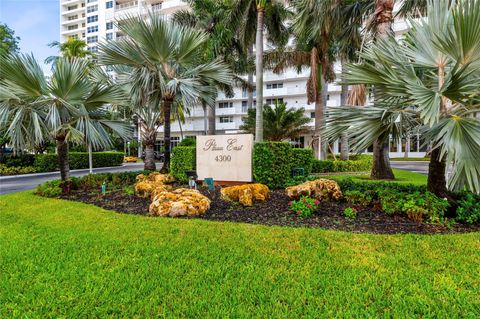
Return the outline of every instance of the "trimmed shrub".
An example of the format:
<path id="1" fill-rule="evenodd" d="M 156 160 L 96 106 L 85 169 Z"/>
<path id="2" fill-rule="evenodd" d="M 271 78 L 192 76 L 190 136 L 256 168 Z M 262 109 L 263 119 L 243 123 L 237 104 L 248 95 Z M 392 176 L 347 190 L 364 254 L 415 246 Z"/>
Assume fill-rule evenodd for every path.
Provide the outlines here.
<path id="1" fill-rule="evenodd" d="M 256 182 L 267 185 L 269 188 L 274 189 L 284 188 L 290 177 L 291 173 L 293 158 L 292 146 L 288 143 L 280 142 L 261 142 L 254 145 L 253 154 L 253 175 Z"/>
<path id="2" fill-rule="evenodd" d="M 172 151 L 170 169 L 170 174 L 174 177 L 179 181 L 184 183 L 188 181 L 187 174 L 186 176 L 185 171 L 192 170 L 196 170 L 196 148 L 192 146 L 176 146 Z"/>
<path id="3" fill-rule="evenodd" d="M 458 206 L 456 212 L 458 221 L 465 222 L 471 224 L 476 223 L 480 223 L 480 196 L 473 193 L 464 193 L 459 197 Z"/>
<path id="4" fill-rule="evenodd" d="M 191 137 L 186 137 L 188 138 L 184 138 L 177 146 L 191 146 L 195 147 L 196 145 L 196 141 L 195 139 Z"/>
<path id="5" fill-rule="evenodd" d="M 93 167 L 102 167 L 119 166 L 123 164 L 124 154 L 120 152 L 94 152 L 92 155 Z M 37 172 L 48 172 L 58 170 L 58 158 L 56 154 L 41 154 L 35 156 L 34 166 Z M 69 161 L 70 169 L 83 169 L 89 167 L 88 157 L 88 153 L 80 152 L 69 152 Z"/>
<path id="6" fill-rule="evenodd" d="M 304 176 L 308 176 L 312 171 L 314 157 L 313 154 L 313 149 L 307 148 L 292 148 L 292 169 L 300 168 L 304 168 Z"/>
<path id="7" fill-rule="evenodd" d="M 61 181 L 59 180 L 54 180 L 52 181 L 48 181 L 40 185 L 38 185 L 35 191 L 35 194 L 40 196 L 47 197 L 57 197 L 61 195 L 62 194 Z"/>
<path id="8" fill-rule="evenodd" d="M 2 156 L 4 157 L 0 157 L 1 161 L 0 164 L 3 164 L 8 167 L 24 167 L 33 166 L 35 159 L 36 155 L 32 154 L 22 154 L 14 156 L 15 155 L 10 154 L 6 154 Z"/>
<path id="9" fill-rule="evenodd" d="M 313 167 L 313 172 L 316 173 L 341 172 L 349 172 L 368 171 L 371 169 L 373 161 L 373 157 L 369 155 L 353 155 L 350 160 L 343 161 L 339 160 L 314 160 Z"/>
<path id="10" fill-rule="evenodd" d="M 0 175 L 13 175 L 22 174 L 35 173 L 35 170 L 32 166 L 18 167 L 13 166 L 9 167 L 3 164 L 0 164 Z"/>

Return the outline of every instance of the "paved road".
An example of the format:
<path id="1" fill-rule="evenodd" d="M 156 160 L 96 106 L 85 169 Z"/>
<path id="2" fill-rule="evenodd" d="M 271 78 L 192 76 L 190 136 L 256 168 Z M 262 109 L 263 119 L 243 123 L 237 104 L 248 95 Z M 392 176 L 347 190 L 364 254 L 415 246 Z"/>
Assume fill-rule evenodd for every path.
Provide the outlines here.
<path id="1" fill-rule="evenodd" d="M 391 164 L 392 168 L 402 169 L 405 170 L 423 174 L 427 175 L 428 173 L 428 168 L 429 162 L 423 161 L 414 162 L 400 161 L 392 161 Z"/>
<path id="2" fill-rule="evenodd" d="M 47 173 L 29 174 L 13 176 L 4 176 L 0 177 L 0 195 L 10 193 L 33 189 L 38 185 L 47 181 L 60 178 L 60 172 L 51 172 Z M 143 170 L 143 163 L 128 163 L 117 167 L 97 168 L 93 169 L 94 173 L 116 172 L 133 171 Z M 82 169 L 80 170 L 72 170 L 70 175 L 76 177 L 86 175 L 89 173 L 89 169 Z"/>

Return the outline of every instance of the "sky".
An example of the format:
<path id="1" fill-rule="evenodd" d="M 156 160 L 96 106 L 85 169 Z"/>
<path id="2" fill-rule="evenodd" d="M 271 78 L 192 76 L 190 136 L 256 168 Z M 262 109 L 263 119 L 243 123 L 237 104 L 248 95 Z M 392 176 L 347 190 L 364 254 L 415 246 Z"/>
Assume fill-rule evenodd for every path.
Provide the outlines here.
<path id="1" fill-rule="evenodd" d="M 0 0 L 0 22 L 5 23 L 13 30 L 15 31 L 15 35 L 20 37 L 19 45 L 22 53 L 32 53 L 42 66 L 46 73 L 50 73 L 50 67 L 42 62 L 49 56 L 58 55 L 56 48 L 50 48 L 46 45 L 53 41 L 58 41 L 60 36 L 59 33 L 59 0 Z"/>

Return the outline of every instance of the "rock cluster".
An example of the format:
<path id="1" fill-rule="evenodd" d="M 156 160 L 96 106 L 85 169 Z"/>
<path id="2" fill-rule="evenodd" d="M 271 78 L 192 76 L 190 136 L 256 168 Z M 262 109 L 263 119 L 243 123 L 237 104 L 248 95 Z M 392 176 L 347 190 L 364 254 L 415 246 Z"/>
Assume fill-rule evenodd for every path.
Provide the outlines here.
<path id="1" fill-rule="evenodd" d="M 162 174 L 158 172 L 154 172 L 146 176 L 142 174 L 138 175 L 136 179 L 135 187 L 135 191 L 137 195 L 144 198 L 151 197 L 154 192 L 163 191 L 167 190 L 171 187 L 167 186 L 176 180 L 170 175 L 166 174 Z"/>
<path id="2" fill-rule="evenodd" d="M 291 199 L 296 199 L 302 196 L 306 196 L 310 197 L 315 198 L 321 201 L 324 200 L 338 200 L 342 197 L 342 193 L 338 183 L 332 180 L 324 179 L 319 179 L 312 181 L 308 181 L 304 183 L 294 186 L 286 188 L 287 196 Z"/>
<path id="3" fill-rule="evenodd" d="M 204 214 L 210 207 L 210 201 L 206 196 L 202 195 L 199 191 L 190 189 L 180 188 L 172 191 L 155 191 L 152 202 L 149 208 L 149 214 L 155 216 L 168 216 L 172 217 L 185 216 L 196 216 Z"/>
<path id="4" fill-rule="evenodd" d="M 268 186 L 261 184 L 246 184 L 244 185 L 227 187 L 221 189 L 221 194 L 223 198 L 228 200 L 240 202 L 243 206 L 252 206 L 254 200 L 259 201 L 264 201 L 268 198 L 269 194 L 269 190 Z"/>

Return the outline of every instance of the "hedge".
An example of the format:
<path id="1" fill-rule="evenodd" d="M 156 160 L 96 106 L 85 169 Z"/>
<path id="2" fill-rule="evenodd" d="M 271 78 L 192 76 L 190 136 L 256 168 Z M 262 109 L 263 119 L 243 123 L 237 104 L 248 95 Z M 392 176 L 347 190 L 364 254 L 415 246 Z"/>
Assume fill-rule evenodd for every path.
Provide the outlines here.
<path id="1" fill-rule="evenodd" d="M 253 174 L 255 181 L 266 185 L 273 189 L 283 188 L 287 182 L 291 175 L 291 171 L 293 162 L 293 154 L 291 145 L 289 143 L 279 142 L 261 142 L 254 145 L 253 156 Z"/>
<path id="2" fill-rule="evenodd" d="M 301 168 L 305 169 L 304 170 L 304 175 L 308 176 L 312 171 L 314 158 L 313 151 L 313 149 L 307 148 L 293 148 L 292 151 L 292 169 Z"/>
<path id="3" fill-rule="evenodd" d="M 124 157 L 124 153 L 118 152 L 94 152 L 92 155 L 93 167 L 103 167 L 118 166 L 122 165 Z M 58 170 L 58 158 L 56 154 L 41 154 L 35 156 L 34 167 L 37 172 L 48 172 Z M 88 152 L 69 152 L 69 163 L 70 169 L 83 169 L 89 167 Z"/>
<path id="4" fill-rule="evenodd" d="M 350 157 L 353 158 L 345 161 L 339 160 L 314 160 L 312 172 L 315 173 L 342 172 L 349 172 L 368 171 L 371 169 L 373 162 L 373 157 L 369 155 L 358 155 Z"/>
<path id="5" fill-rule="evenodd" d="M 1 159 L 0 164 L 3 164 L 8 167 L 25 167 L 32 166 L 34 165 L 35 157 L 37 155 L 31 154 L 25 154 L 15 155 L 15 156 L 11 154 L 4 154 L 0 159 Z"/>
<path id="6" fill-rule="evenodd" d="M 181 182 L 187 182 L 188 180 L 187 176 L 184 171 L 192 170 L 196 170 L 196 147 L 192 146 L 176 146 L 172 151 L 170 169 L 170 174 L 174 177 Z"/>

